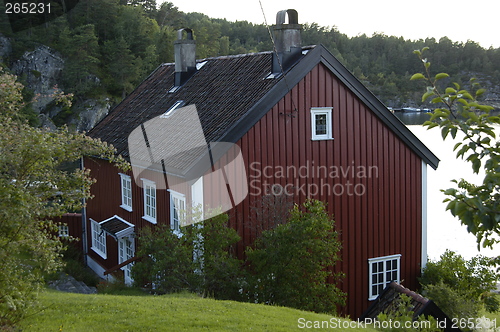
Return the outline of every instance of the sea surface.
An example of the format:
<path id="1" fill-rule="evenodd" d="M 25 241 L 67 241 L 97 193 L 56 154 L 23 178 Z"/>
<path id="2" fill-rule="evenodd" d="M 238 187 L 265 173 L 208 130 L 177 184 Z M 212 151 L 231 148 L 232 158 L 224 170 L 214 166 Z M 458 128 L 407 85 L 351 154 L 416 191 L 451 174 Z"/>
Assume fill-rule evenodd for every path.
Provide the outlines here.
<path id="1" fill-rule="evenodd" d="M 403 114 L 396 114 L 408 127 L 440 160 L 437 170 L 433 170 L 429 165 L 427 169 L 427 188 L 428 202 L 427 219 L 428 223 L 427 240 L 428 258 L 436 261 L 442 253 L 449 249 L 458 253 L 467 259 L 480 254 L 489 257 L 500 256 L 500 243 L 493 249 L 482 248 L 478 250 L 475 236 L 467 232 L 466 226 L 461 225 L 460 220 L 452 216 L 450 212 L 446 210 L 446 205 L 443 201 L 446 197 L 440 190 L 455 187 L 451 180 L 463 178 L 472 183 L 479 183 L 483 180 L 481 174 L 473 174 L 470 163 L 457 159 L 453 150 L 454 145 L 461 140 L 458 137 L 454 140 L 450 137 L 443 141 L 440 130 L 436 128 L 428 130 L 420 124 L 430 117 L 425 113 Z M 497 131 L 500 136 L 500 128 Z"/>

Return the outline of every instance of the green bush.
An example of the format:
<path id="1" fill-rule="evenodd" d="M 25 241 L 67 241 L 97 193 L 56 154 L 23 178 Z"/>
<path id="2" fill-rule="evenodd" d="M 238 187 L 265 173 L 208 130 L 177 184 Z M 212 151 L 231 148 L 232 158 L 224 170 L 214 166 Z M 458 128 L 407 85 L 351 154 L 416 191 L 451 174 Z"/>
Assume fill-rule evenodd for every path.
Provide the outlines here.
<path id="1" fill-rule="evenodd" d="M 496 283 L 498 279 L 496 273 L 492 269 L 492 262 L 489 258 L 479 255 L 467 261 L 461 256 L 451 251 L 447 250 L 440 258 L 437 262 L 428 262 L 420 279 L 423 294 L 436 302 L 447 315 L 451 317 L 477 317 L 478 312 L 483 306 L 487 311 L 492 312 L 498 311 L 499 307 L 499 303 L 496 297 L 490 296 L 492 290 L 496 288 Z"/>
<path id="2" fill-rule="evenodd" d="M 194 251 L 201 254 L 200 260 L 195 261 L 196 269 L 200 271 L 202 277 L 200 290 L 203 294 L 218 299 L 239 299 L 240 294 L 239 292 L 241 277 L 242 279 L 241 268 L 242 262 L 235 257 L 231 247 L 241 239 L 233 228 L 228 227 L 228 220 L 229 218 L 227 214 L 221 214 L 212 218 L 196 224 L 186 227 L 186 236 L 191 237 L 191 240 L 195 245 Z"/>
<path id="3" fill-rule="evenodd" d="M 186 290 L 196 291 L 194 270 L 192 246 L 186 244 L 184 238 L 177 236 L 169 226 L 164 225 L 153 228 L 145 228 L 140 231 L 139 236 L 141 243 L 140 249 L 138 250 L 137 255 L 143 257 L 140 261 L 136 262 L 132 268 L 132 276 L 136 286 L 143 287 L 155 293 L 162 294 L 177 292 L 188 289 Z"/>
<path id="4" fill-rule="evenodd" d="M 333 273 L 331 269 L 340 258 L 338 253 L 342 247 L 334 227 L 334 222 L 327 213 L 322 202 L 314 200 L 309 200 L 303 204 L 303 211 L 296 205 L 291 211 L 288 222 L 278 225 L 274 229 L 263 231 L 261 235 L 257 240 L 254 248 L 248 248 L 246 252 L 252 275 L 249 281 L 247 295 L 251 301 L 262 303 L 281 305 L 309 311 L 335 313 L 337 305 L 344 305 L 346 295 L 332 283 L 327 281 L 331 280 L 336 281 L 342 277 L 342 273 Z"/>
<path id="5" fill-rule="evenodd" d="M 182 235 L 175 234 L 169 226 L 160 226 L 153 229 L 149 228 L 142 230 L 140 234 L 141 246 L 137 254 L 144 258 L 135 264 L 132 270 L 133 277 L 137 286 L 144 287 L 159 294 L 188 291 L 211 296 L 218 299 L 235 299 L 239 293 L 240 269 L 241 263 L 229 251 L 230 247 L 240 239 L 235 230 L 227 226 L 228 216 L 223 213 L 213 218 L 182 228 Z"/>
<path id="6" fill-rule="evenodd" d="M 387 332 L 413 331 L 426 332 L 431 332 L 442 331 L 437 327 L 438 323 L 432 316 L 426 317 L 422 315 L 418 317 L 414 317 L 413 305 L 411 297 L 410 297 L 405 294 L 401 294 L 398 298 L 396 298 L 390 308 L 377 316 L 377 322 L 373 325 L 377 330 Z"/>
<path id="7" fill-rule="evenodd" d="M 457 291 L 441 281 L 436 284 L 428 284 L 423 287 L 423 293 L 437 304 L 441 310 L 451 318 L 474 318 L 478 317 L 481 306 L 479 299 L 468 296 L 466 294 Z"/>

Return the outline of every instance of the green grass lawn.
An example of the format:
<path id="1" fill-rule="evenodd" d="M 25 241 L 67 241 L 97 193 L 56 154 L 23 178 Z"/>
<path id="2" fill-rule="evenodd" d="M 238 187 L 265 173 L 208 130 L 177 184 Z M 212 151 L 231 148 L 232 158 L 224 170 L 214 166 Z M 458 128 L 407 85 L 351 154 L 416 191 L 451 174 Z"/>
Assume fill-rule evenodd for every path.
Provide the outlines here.
<path id="1" fill-rule="evenodd" d="M 305 328 L 307 324 L 312 327 L 316 324 L 328 324 L 328 330 L 332 330 L 331 326 L 338 326 L 337 331 L 375 331 L 371 329 L 344 328 L 349 321 L 341 320 L 331 316 L 306 312 L 288 308 L 202 298 L 189 294 L 154 296 L 149 295 L 139 296 L 107 295 L 103 294 L 89 295 L 73 294 L 47 290 L 40 294 L 39 300 L 43 310 L 28 317 L 19 325 L 25 331 L 141 331 L 280 331 L 300 330 L 299 323 Z"/>

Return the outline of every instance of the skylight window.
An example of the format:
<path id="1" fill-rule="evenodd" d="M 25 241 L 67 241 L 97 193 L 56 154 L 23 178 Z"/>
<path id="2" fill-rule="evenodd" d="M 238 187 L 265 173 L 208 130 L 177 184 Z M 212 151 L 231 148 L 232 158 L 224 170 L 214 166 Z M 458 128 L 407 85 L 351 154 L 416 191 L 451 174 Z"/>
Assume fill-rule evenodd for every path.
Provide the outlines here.
<path id="1" fill-rule="evenodd" d="M 208 61 L 204 61 L 202 62 L 196 63 L 196 69 L 198 70 L 202 68 Z"/>
<path id="2" fill-rule="evenodd" d="M 185 102 L 181 100 L 177 101 L 176 101 L 165 113 L 160 116 L 160 118 L 167 118 L 177 109 L 183 106 L 184 106 Z"/>
<path id="3" fill-rule="evenodd" d="M 280 77 L 283 74 L 280 72 L 278 73 L 271 73 L 266 77 L 264 78 L 267 79 L 272 79 Z"/>

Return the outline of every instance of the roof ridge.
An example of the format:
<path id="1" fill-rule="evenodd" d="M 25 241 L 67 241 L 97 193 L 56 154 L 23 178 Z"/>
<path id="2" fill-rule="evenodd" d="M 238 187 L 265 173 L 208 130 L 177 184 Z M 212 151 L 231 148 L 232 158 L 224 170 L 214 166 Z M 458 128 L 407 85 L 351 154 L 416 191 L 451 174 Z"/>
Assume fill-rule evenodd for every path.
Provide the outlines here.
<path id="1" fill-rule="evenodd" d="M 242 58 L 240 57 L 255 56 L 269 54 L 271 54 L 275 51 L 263 51 L 261 52 L 253 52 L 245 53 L 230 55 L 226 55 L 210 57 L 205 58 L 201 59 L 197 59 L 196 62 L 199 63 L 211 60 L 229 59 Z M 310 45 L 302 47 L 303 50 L 308 50 L 312 49 L 316 47 L 316 45 Z M 175 62 L 171 62 L 167 63 L 163 63 L 159 66 L 170 66 L 175 65 Z"/>

